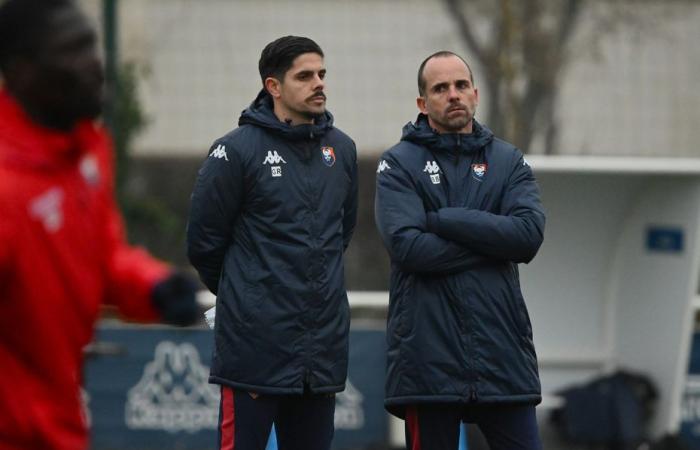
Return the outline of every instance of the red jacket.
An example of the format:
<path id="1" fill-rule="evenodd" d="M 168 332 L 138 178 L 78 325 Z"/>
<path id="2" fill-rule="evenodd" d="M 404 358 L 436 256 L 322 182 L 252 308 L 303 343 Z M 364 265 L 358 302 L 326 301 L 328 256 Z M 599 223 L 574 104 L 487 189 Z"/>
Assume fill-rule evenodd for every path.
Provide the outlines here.
<path id="1" fill-rule="evenodd" d="M 90 342 L 101 302 L 116 304 L 124 315 L 139 320 L 158 319 L 150 298 L 153 285 L 167 276 L 169 269 L 143 251 L 126 245 L 121 219 L 114 203 L 112 156 L 108 137 L 104 130 L 91 122 L 79 123 L 71 133 L 60 133 L 35 125 L 8 93 L 0 90 L 0 449 L 83 449 L 87 447 L 87 431 L 81 415 L 80 386 L 84 346 Z"/>

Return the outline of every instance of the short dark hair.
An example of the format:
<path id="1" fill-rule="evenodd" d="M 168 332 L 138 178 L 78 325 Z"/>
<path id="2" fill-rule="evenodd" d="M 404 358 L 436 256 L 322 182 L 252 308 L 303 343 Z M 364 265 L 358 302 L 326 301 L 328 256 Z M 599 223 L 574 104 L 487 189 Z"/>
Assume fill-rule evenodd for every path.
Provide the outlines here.
<path id="1" fill-rule="evenodd" d="M 318 44 L 309 38 L 296 36 L 284 36 L 270 43 L 263 49 L 259 62 L 259 72 L 264 86 L 265 79 L 269 77 L 273 77 L 283 82 L 285 73 L 290 69 L 295 59 L 300 55 L 307 53 L 315 53 L 324 58 L 323 52 Z"/>
<path id="2" fill-rule="evenodd" d="M 462 60 L 466 66 L 469 72 L 472 84 L 474 84 L 474 79 L 472 71 L 468 63 L 459 55 L 453 52 L 449 51 L 442 50 L 434 53 L 427 57 L 421 64 L 419 68 L 417 77 L 418 83 L 418 90 L 420 96 L 424 96 L 426 88 L 426 82 L 424 76 L 423 78 L 424 69 L 428 61 L 434 58 L 439 57 L 446 57 L 455 56 Z"/>
<path id="3" fill-rule="evenodd" d="M 9 62 L 16 57 L 30 57 L 36 53 L 45 41 L 49 30 L 48 23 L 53 12 L 64 7 L 78 7 L 73 0 L 0 0 L 0 71 L 4 72 Z"/>

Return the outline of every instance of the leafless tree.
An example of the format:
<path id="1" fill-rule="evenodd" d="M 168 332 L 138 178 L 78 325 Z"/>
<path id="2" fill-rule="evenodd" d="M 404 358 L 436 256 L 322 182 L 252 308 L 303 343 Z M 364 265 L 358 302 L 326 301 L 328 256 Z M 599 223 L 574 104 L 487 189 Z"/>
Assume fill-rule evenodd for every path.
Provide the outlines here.
<path id="1" fill-rule="evenodd" d="M 488 115 L 485 121 L 493 130 L 525 151 L 529 151 L 535 137 L 539 137 L 547 154 L 555 153 L 559 127 L 556 110 L 561 78 L 572 58 L 580 54 L 582 47 L 594 51 L 602 38 L 621 26 L 632 25 L 640 28 L 659 18 L 645 13 L 644 6 L 653 3 L 649 0 L 443 0 L 449 15 L 454 20 L 460 34 L 485 79 L 477 81 L 477 85 L 485 86 Z M 585 30 L 580 30 L 582 19 L 587 13 L 589 18 Z M 578 47 L 572 42 L 576 34 Z M 684 3 L 678 0 L 670 3 Z"/>

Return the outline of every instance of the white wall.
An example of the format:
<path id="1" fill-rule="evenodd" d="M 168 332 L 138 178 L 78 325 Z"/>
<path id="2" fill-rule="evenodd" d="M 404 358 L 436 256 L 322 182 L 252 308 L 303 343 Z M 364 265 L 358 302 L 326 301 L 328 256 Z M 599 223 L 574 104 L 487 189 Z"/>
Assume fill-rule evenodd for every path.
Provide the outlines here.
<path id="1" fill-rule="evenodd" d="M 592 376 L 619 369 L 633 370 L 649 376 L 658 388 L 660 397 L 652 428 L 653 434 L 676 430 L 679 424 L 682 387 L 686 377 L 697 284 L 698 260 L 698 230 L 700 226 L 700 164 L 697 160 L 649 159 L 631 161 L 623 159 L 570 159 L 567 165 L 533 156 L 531 162 L 542 189 L 542 197 L 548 216 L 544 244 L 532 264 L 521 266 L 523 290 L 533 323 L 533 331 L 540 364 L 543 392 L 550 393 L 561 387 L 590 380 Z M 654 251 L 647 246 L 647 232 L 650 227 L 672 228 L 684 234 L 682 250 L 674 252 Z"/>

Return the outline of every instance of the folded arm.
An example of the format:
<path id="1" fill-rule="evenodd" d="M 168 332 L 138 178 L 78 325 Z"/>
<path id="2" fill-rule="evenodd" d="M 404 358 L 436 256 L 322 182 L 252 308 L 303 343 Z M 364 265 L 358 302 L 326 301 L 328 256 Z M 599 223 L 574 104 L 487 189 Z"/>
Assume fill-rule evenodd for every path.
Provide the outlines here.
<path id="1" fill-rule="evenodd" d="M 498 263 L 496 259 L 484 256 L 455 242 L 451 242 L 427 230 L 427 221 L 422 199 L 419 196 L 409 176 L 394 159 L 385 156 L 383 160 L 387 166 L 377 176 L 375 207 L 376 225 L 393 262 L 397 264 L 404 270 L 412 272 L 431 272 L 456 273 L 487 264 Z"/>
<path id="2" fill-rule="evenodd" d="M 442 208 L 428 215 L 429 229 L 445 239 L 461 244 L 479 253 L 518 263 L 526 263 L 533 259 L 543 240 L 545 217 L 540 198 L 539 189 L 530 168 L 518 152 L 518 158 L 515 162 L 501 200 L 501 208 L 498 214 L 479 210 L 464 208 Z"/>

